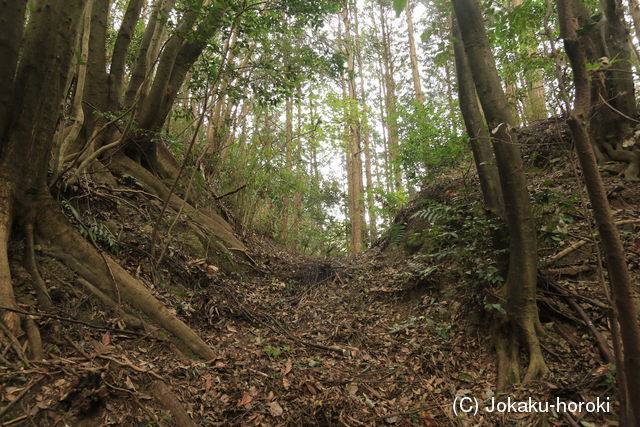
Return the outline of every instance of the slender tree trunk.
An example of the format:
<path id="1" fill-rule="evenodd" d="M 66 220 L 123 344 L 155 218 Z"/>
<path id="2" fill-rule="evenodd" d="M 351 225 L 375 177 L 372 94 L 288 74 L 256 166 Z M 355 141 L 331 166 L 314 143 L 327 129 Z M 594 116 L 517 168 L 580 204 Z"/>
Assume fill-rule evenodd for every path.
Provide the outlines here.
<path id="1" fill-rule="evenodd" d="M 285 153 L 285 169 L 290 177 L 292 170 L 293 133 L 293 102 L 290 96 L 286 99 L 285 112 L 285 145 L 284 149 Z M 282 220 L 280 228 L 279 239 L 281 242 L 285 242 L 287 238 L 289 229 L 290 205 L 291 201 L 288 189 L 287 189 L 283 199 L 282 214 Z"/>
<path id="2" fill-rule="evenodd" d="M 348 158 L 351 189 L 350 193 L 351 239 L 352 252 L 357 253 L 362 250 L 362 245 L 363 231 L 365 227 L 364 222 L 364 204 L 362 178 L 362 161 L 360 143 L 360 123 L 358 103 L 355 78 L 354 45 L 353 38 L 351 32 L 350 8 L 345 6 L 343 10 L 343 20 L 345 28 L 345 45 L 347 57 L 347 88 L 349 139 L 348 149 L 349 153 Z"/>
<path id="3" fill-rule="evenodd" d="M 391 50 L 391 38 L 386 20 L 385 8 L 381 0 L 379 4 L 380 10 L 380 17 L 382 34 L 383 58 L 385 74 L 386 96 L 386 100 L 385 104 L 387 113 L 387 118 L 389 163 L 392 171 L 393 181 L 395 191 L 403 191 L 402 174 L 398 157 L 399 146 L 396 97 L 396 85 L 394 75 L 394 65 Z"/>
<path id="4" fill-rule="evenodd" d="M 117 35 L 112 56 L 109 74 L 109 99 L 112 109 L 118 109 L 120 105 L 120 101 L 124 79 L 125 65 L 126 57 L 141 10 L 144 0 L 129 0 L 129 2 Z"/>
<path id="5" fill-rule="evenodd" d="M 359 14 L 356 1 L 354 7 L 355 41 L 356 39 L 355 49 L 358 69 L 357 73 L 359 77 L 360 104 L 362 105 L 362 113 L 361 134 L 364 144 L 365 169 L 366 187 L 365 185 L 366 197 L 366 210 L 368 214 L 368 233 L 369 241 L 372 242 L 377 239 L 377 216 L 375 211 L 375 207 L 373 191 L 374 186 L 371 167 L 371 132 L 369 122 L 369 111 L 367 107 L 367 100 L 364 82 L 364 70 L 362 56 L 362 37 L 359 26 Z"/>
<path id="6" fill-rule="evenodd" d="M 151 66 L 156 57 L 165 27 L 169 12 L 173 7 L 175 0 L 156 0 L 152 7 L 140 47 L 137 54 L 136 59 L 125 95 L 125 106 L 130 106 L 133 102 L 136 94 L 142 85 L 147 75 L 151 73 Z"/>
<path id="7" fill-rule="evenodd" d="M 626 395 L 629 412 L 627 421 L 629 425 L 640 425 L 640 395 L 637 391 L 637 387 L 640 382 L 640 327 L 632 292 L 633 284 L 629 271 L 622 243 L 609 206 L 606 190 L 599 172 L 588 129 L 590 110 L 590 77 L 586 68 L 587 63 L 584 49 L 578 37 L 572 4 L 569 0 L 557 0 L 562 37 L 573 70 L 575 86 L 575 99 L 574 108 L 569 117 L 569 124 L 587 188 L 603 248 L 609 276 L 612 297 L 619 317 L 621 338 L 623 346 L 624 375 L 628 389 L 620 391 Z"/>
<path id="8" fill-rule="evenodd" d="M 420 75 L 414 35 L 415 31 L 413 21 L 411 0 L 407 0 L 405 8 L 407 28 L 409 51 L 412 73 L 413 84 L 416 100 L 420 105 L 424 104 L 424 96 L 422 91 L 422 87 Z"/>

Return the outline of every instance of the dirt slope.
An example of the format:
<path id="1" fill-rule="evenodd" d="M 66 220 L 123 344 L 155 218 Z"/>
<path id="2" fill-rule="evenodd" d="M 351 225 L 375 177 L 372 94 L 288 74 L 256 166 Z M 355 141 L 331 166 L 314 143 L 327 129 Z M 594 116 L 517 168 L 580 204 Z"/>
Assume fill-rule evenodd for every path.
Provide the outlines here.
<path id="1" fill-rule="evenodd" d="M 346 259 L 314 259 L 292 254 L 254 235 L 246 241 L 259 268 L 250 273 L 228 275 L 206 261 L 206 250 L 179 224 L 158 270 L 148 264 L 149 225 L 159 206 L 144 201 L 139 191 L 113 192 L 86 186 L 67 198 L 83 222 L 101 248 L 116 254 L 132 273 L 143 280 L 217 351 L 214 361 L 194 361 L 171 343 L 129 328 L 118 314 L 93 303 L 70 272 L 43 252 L 38 256 L 56 304 L 56 312 L 33 316 L 43 335 L 45 361 L 22 361 L 20 348 L 5 335 L 0 343 L 0 421 L 6 425 L 185 425 L 184 416 L 196 425 L 529 425 L 536 423 L 598 425 L 615 422 L 615 414 L 480 414 L 471 417 L 455 416 L 451 402 L 462 395 L 489 400 L 495 393 L 494 357 L 483 312 L 482 292 L 492 289 L 470 286 L 455 257 L 428 258 L 433 270 L 425 275 L 416 270 L 425 255 L 444 252 L 466 242 L 462 227 L 459 241 L 449 237 L 450 247 L 433 248 L 433 235 L 407 238 L 429 227 L 414 216 L 425 204 L 417 201 L 396 219 L 405 226 L 397 239 L 389 235 L 367 254 Z M 548 334 L 543 347 L 553 375 L 543 381 L 524 385 L 512 391 L 511 397 L 544 401 L 556 399 L 587 401 L 608 396 L 616 402 L 611 365 L 599 354 L 594 337 L 569 301 L 577 303 L 607 341 L 609 337 L 602 288 L 598 285 L 593 246 L 589 241 L 545 267 L 541 276 L 541 316 Z M 543 263 L 587 237 L 589 221 L 578 197 L 571 204 L 556 194 L 579 194 L 580 185 L 568 164 L 534 174 L 532 188 L 543 226 L 549 227 L 549 246 L 540 246 Z M 625 236 L 635 274 L 638 270 L 640 242 L 637 238 L 640 196 L 637 190 L 612 176 L 607 180 L 618 220 L 627 220 Z M 433 182 L 421 195 L 461 211 L 477 210 L 477 190 L 470 173 Z M 11 248 L 23 305 L 32 300 L 27 277 L 19 265 L 21 248 Z M 169 390 L 158 388 L 157 382 L 165 383 Z"/>

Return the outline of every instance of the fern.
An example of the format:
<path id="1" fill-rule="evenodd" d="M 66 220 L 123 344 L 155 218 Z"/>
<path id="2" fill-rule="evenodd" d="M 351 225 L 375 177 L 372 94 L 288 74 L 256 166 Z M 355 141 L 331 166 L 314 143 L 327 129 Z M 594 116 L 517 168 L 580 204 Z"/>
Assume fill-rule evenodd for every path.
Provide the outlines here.
<path id="1" fill-rule="evenodd" d="M 403 239 L 406 233 L 406 224 L 401 224 L 393 223 L 390 228 L 390 241 L 392 246 L 397 247 Z"/>
<path id="2" fill-rule="evenodd" d="M 419 218 L 433 224 L 440 222 L 445 222 L 449 217 L 451 213 L 454 209 L 449 206 L 441 204 L 431 204 L 423 209 L 418 211 L 411 216 L 411 219 Z"/>

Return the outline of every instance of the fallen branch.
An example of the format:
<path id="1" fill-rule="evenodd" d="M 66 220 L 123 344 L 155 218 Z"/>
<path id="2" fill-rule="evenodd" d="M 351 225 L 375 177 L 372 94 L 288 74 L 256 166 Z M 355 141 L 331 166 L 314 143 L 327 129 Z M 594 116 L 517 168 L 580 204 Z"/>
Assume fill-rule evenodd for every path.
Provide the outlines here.
<path id="1" fill-rule="evenodd" d="M 232 195 L 242 190 L 247 187 L 247 184 L 243 184 L 243 185 L 234 190 L 231 191 L 224 194 L 220 196 L 216 196 L 215 199 L 216 201 L 228 196 Z"/>
<path id="2" fill-rule="evenodd" d="M 49 318 L 69 323 L 77 324 L 92 328 L 97 330 L 118 332 L 120 333 L 132 335 L 144 338 L 152 338 L 158 340 L 158 338 L 153 337 L 149 334 L 145 334 L 135 331 L 104 326 L 100 326 L 78 320 L 63 317 L 55 315 L 19 310 L 4 306 L 0 306 L 0 310 L 3 310 L 20 314 L 39 317 L 45 318 Z"/>
<path id="3" fill-rule="evenodd" d="M 545 260 L 542 264 L 543 266 L 547 266 L 573 252 L 583 246 L 590 241 L 586 240 L 579 240 L 561 251 Z M 615 225 L 619 226 L 622 225 L 636 224 L 640 224 L 640 219 L 627 219 L 625 220 L 620 220 L 615 222 Z"/>
<path id="4" fill-rule="evenodd" d="M 586 313 L 579 304 L 577 304 L 573 298 L 567 296 L 566 299 L 570 306 L 575 310 L 585 323 L 592 334 L 595 338 L 601 353 L 606 362 L 611 364 L 615 364 L 614 358 L 608 345 L 605 338 L 603 336 L 593 323 Z"/>
<path id="5" fill-rule="evenodd" d="M 19 393 L 15 398 L 15 399 L 8 403 L 4 408 L 0 409 L 0 419 L 16 404 L 28 393 L 30 389 L 34 387 L 42 378 L 38 378 L 32 382 Z"/>

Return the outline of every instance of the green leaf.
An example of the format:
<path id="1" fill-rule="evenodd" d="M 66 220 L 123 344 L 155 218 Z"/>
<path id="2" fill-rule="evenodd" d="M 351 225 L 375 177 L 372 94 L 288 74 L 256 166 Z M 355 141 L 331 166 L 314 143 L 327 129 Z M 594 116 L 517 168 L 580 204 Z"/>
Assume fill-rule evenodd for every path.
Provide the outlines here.
<path id="1" fill-rule="evenodd" d="M 486 304 L 485 307 L 485 309 L 491 309 L 496 310 L 502 314 L 505 315 L 507 314 L 506 310 L 499 304 Z"/>
<path id="2" fill-rule="evenodd" d="M 408 0 L 393 0 L 393 6 L 397 16 L 399 17 L 406 6 Z"/>

